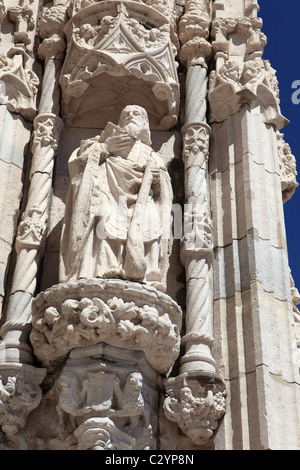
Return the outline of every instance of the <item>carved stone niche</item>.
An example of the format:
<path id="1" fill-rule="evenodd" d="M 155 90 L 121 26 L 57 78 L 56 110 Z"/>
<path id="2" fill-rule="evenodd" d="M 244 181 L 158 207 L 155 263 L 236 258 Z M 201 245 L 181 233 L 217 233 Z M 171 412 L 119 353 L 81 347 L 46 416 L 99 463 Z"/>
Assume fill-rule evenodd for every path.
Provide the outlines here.
<path id="1" fill-rule="evenodd" d="M 33 326 L 30 338 L 36 357 L 48 370 L 48 382 L 54 381 L 44 399 L 51 402 L 59 423 L 57 435 L 52 431 L 53 447 L 72 449 L 156 449 L 156 424 L 150 416 L 150 409 L 156 409 L 159 392 L 162 388 L 162 375 L 168 374 L 179 354 L 180 342 L 181 310 L 171 298 L 153 287 L 116 279 L 90 279 L 56 285 L 41 293 L 34 299 L 32 308 Z M 43 414 L 43 419 L 47 420 L 47 413 Z M 42 432 L 40 439 L 46 439 Z"/>
<path id="2" fill-rule="evenodd" d="M 108 120 L 115 123 L 122 109 L 129 104 L 138 104 L 148 111 L 151 129 L 169 129 L 176 124 L 179 105 L 179 87 L 176 63 L 174 59 L 174 46 L 171 42 L 172 33 L 169 18 L 155 8 L 140 2 L 110 0 L 112 1 L 90 4 L 73 15 L 65 27 L 68 49 L 64 64 L 60 81 L 62 89 L 62 116 L 66 125 L 87 126 L 91 128 L 103 128 Z"/>

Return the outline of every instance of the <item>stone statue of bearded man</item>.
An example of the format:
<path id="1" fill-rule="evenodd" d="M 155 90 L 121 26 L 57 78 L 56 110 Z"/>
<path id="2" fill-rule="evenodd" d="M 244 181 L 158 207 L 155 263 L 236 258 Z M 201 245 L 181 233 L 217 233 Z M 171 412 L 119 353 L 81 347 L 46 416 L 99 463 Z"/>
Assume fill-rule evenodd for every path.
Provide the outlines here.
<path id="1" fill-rule="evenodd" d="M 74 151 L 69 160 L 69 169 L 71 181 L 67 197 L 61 242 L 60 259 L 60 282 L 82 279 L 101 278 L 119 278 L 153 285 L 160 290 L 164 290 L 168 260 L 168 251 L 171 229 L 171 208 L 173 196 L 169 174 L 162 160 L 151 148 L 150 131 L 147 113 L 143 108 L 134 105 L 125 107 L 121 114 L 118 125 L 108 123 L 101 135 L 81 142 L 80 148 Z"/>

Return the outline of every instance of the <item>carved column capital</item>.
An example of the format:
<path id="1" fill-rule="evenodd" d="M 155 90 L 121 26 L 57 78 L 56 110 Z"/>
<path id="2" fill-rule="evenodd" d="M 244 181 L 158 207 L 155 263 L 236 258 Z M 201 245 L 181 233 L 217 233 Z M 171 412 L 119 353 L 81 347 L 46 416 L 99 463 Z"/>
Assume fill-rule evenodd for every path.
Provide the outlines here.
<path id="1" fill-rule="evenodd" d="M 39 58 L 44 60 L 46 63 L 51 59 L 61 59 L 64 53 L 66 46 L 65 40 L 59 36 L 57 35 L 53 35 L 49 38 L 45 38 L 39 46 L 38 48 L 38 52 Z"/>
<path id="2" fill-rule="evenodd" d="M 277 131 L 276 135 L 277 139 L 277 143 L 279 158 L 279 166 L 281 181 L 282 192 L 283 202 L 284 203 L 290 199 L 299 185 L 296 179 L 298 173 L 296 167 L 296 160 L 293 154 L 289 145 L 285 142 L 283 133 Z"/>
<path id="3" fill-rule="evenodd" d="M 210 16 L 208 12 L 208 0 L 187 0 L 186 2 L 184 15 L 180 19 L 178 30 L 179 34 L 179 38 L 182 43 L 185 43 L 192 39 L 196 37 L 201 37 L 208 40 L 211 20 Z"/>
<path id="4" fill-rule="evenodd" d="M 224 416 L 226 408 L 226 396 L 225 385 L 222 379 L 215 374 L 204 373 L 199 371 L 194 373 L 184 373 L 174 378 L 166 379 L 165 384 L 167 396 L 164 402 L 164 411 L 167 418 L 172 421 L 176 422 L 182 431 L 197 445 L 205 444 L 213 435 L 219 424 L 220 419 Z"/>
<path id="5" fill-rule="evenodd" d="M 230 115 L 236 114 L 240 110 L 243 105 L 248 104 L 251 108 L 257 100 L 261 103 L 262 109 L 262 116 L 265 123 L 274 125 L 276 129 L 280 129 L 286 125 L 288 121 L 281 115 L 279 104 L 278 89 L 278 83 L 276 78 L 275 71 L 270 65 L 269 61 L 265 61 L 260 57 L 256 57 L 251 60 L 241 62 L 237 57 L 223 61 L 223 59 L 219 61 L 219 65 L 215 71 L 211 72 L 209 86 L 208 98 L 210 105 L 210 122 L 222 122 Z"/>
<path id="6" fill-rule="evenodd" d="M 239 35 L 241 43 L 246 50 L 250 59 L 257 57 L 261 57 L 266 43 L 266 36 L 261 32 L 262 24 L 262 19 L 258 17 L 249 18 L 247 17 L 242 17 L 238 18 L 218 18 L 213 21 L 212 26 L 212 45 L 217 56 L 217 58 L 222 56 L 218 53 L 223 53 L 227 58 L 229 57 L 230 41 L 233 35 Z"/>

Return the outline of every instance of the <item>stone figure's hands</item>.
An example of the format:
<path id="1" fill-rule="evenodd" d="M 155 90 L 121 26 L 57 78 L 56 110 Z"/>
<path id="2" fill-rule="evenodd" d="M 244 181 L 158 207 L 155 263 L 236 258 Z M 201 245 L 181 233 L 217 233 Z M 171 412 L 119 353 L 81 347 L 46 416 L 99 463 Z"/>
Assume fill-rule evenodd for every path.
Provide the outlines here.
<path id="1" fill-rule="evenodd" d="M 105 143 L 106 143 L 107 151 L 111 154 L 120 156 L 124 157 L 124 155 L 132 149 L 133 142 L 132 138 L 127 135 L 122 135 L 118 136 L 113 136 L 108 138 Z"/>

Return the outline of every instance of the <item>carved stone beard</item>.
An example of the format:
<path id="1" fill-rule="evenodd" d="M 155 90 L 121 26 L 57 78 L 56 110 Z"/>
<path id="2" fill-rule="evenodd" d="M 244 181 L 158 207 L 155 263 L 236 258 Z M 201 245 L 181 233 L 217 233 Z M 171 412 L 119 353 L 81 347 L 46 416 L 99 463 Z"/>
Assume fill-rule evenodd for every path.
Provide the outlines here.
<path id="1" fill-rule="evenodd" d="M 129 136 L 136 140 L 141 139 L 143 131 L 143 128 L 139 125 L 141 124 L 133 121 L 130 121 L 126 126 L 125 124 L 124 129 Z"/>

